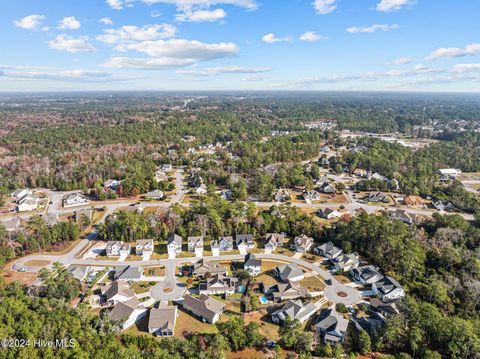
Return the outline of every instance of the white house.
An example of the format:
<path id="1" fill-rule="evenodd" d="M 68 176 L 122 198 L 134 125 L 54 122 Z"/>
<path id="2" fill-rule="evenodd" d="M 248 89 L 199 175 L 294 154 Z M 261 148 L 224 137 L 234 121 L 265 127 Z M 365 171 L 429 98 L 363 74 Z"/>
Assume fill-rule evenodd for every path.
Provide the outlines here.
<path id="1" fill-rule="evenodd" d="M 169 336 L 173 336 L 174 334 L 178 308 L 175 306 L 171 306 L 161 303 L 158 308 L 152 308 L 150 311 L 148 326 L 148 330 L 151 334 L 164 337 Z"/>
<path id="2" fill-rule="evenodd" d="M 141 319 L 145 317 L 147 313 L 147 309 L 140 305 L 140 301 L 136 297 L 132 297 L 132 298 L 124 302 L 118 302 L 109 313 L 108 315 L 111 320 L 119 322 L 121 326 L 122 330 L 125 330 L 134 324 Z"/>
<path id="3" fill-rule="evenodd" d="M 129 300 L 134 297 L 135 297 L 135 293 L 125 282 L 116 280 L 111 283 L 107 285 L 101 286 L 101 293 L 104 298 L 105 302 L 110 305 L 114 305 L 121 302 L 125 302 Z"/>
<path id="4" fill-rule="evenodd" d="M 288 280 L 293 281 L 300 281 L 304 279 L 305 278 L 305 274 L 297 265 L 292 263 L 293 264 L 286 264 L 275 268 L 275 273 L 283 282 L 287 282 Z"/>
<path id="5" fill-rule="evenodd" d="M 32 211 L 37 209 L 38 207 L 38 203 L 39 199 L 35 197 L 29 196 L 31 195 L 26 195 L 17 202 L 18 204 L 16 207 L 17 211 L 19 212 Z"/>
<path id="6" fill-rule="evenodd" d="M 135 249 L 136 255 L 151 255 L 153 252 L 154 246 L 153 239 L 145 239 L 141 240 L 137 240 Z"/>
<path id="7" fill-rule="evenodd" d="M 33 195 L 31 194 L 34 193 L 30 190 L 25 188 L 26 189 L 18 189 L 11 193 L 11 197 L 13 197 L 16 203 L 19 203 L 20 200 L 27 196 Z"/>
<path id="8" fill-rule="evenodd" d="M 295 250 L 296 252 L 301 253 L 306 253 L 310 248 L 313 244 L 313 238 L 307 236 L 303 234 L 303 235 L 295 237 L 293 244 L 291 244 L 291 248 Z"/>
<path id="9" fill-rule="evenodd" d="M 85 205 L 89 203 L 87 199 L 82 195 L 79 193 L 73 193 L 67 195 L 63 197 L 63 206 L 66 207 L 71 207 Z"/>
<path id="10" fill-rule="evenodd" d="M 261 273 L 261 260 L 256 258 L 252 253 L 248 253 L 245 257 L 244 268 L 244 270 L 248 271 L 253 276 L 257 275 Z"/>
<path id="11" fill-rule="evenodd" d="M 197 258 L 198 257 L 202 257 L 203 255 L 204 244 L 204 240 L 203 236 L 195 236 L 191 237 L 188 237 L 188 251 L 190 252 L 194 252 Z"/>
<path id="12" fill-rule="evenodd" d="M 162 164 L 161 169 L 162 170 L 167 173 L 172 171 L 173 170 L 173 166 L 170 164 Z"/>
<path id="13" fill-rule="evenodd" d="M 207 187 L 204 183 L 200 184 L 197 188 L 196 186 L 195 192 L 196 194 L 201 195 L 206 195 L 208 193 L 207 188 Z"/>
<path id="14" fill-rule="evenodd" d="M 182 249 L 182 237 L 178 235 L 174 234 L 169 237 L 167 241 L 167 249 L 169 257 L 170 258 L 175 258 L 176 254 L 177 254 L 181 253 Z"/>
<path id="15" fill-rule="evenodd" d="M 108 241 L 105 249 L 106 251 L 106 255 L 109 256 L 118 256 L 125 257 L 129 255 L 131 251 L 131 246 L 129 243 L 125 243 L 122 241 Z"/>
<path id="16" fill-rule="evenodd" d="M 388 276 L 384 276 L 381 280 L 377 282 L 372 284 L 372 291 L 378 296 L 385 302 L 391 301 L 403 298 L 405 295 L 404 289 L 402 287 L 396 280 Z"/>

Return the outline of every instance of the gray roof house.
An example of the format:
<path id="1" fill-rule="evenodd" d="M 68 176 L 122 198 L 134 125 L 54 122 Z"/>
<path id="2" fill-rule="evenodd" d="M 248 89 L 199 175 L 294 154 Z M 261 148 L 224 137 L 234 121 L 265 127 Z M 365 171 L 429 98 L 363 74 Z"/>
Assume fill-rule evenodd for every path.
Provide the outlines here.
<path id="1" fill-rule="evenodd" d="M 131 245 L 122 241 L 108 241 L 105 249 L 107 257 L 108 256 L 127 256 L 130 254 L 131 250 Z"/>
<path id="2" fill-rule="evenodd" d="M 210 273 L 212 275 L 219 274 L 226 275 L 227 273 L 227 269 L 217 263 L 207 261 L 203 258 L 197 262 L 193 264 L 191 270 L 192 274 L 200 278 L 204 278 L 207 273 Z"/>
<path id="3" fill-rule="evenodd" d="M 276 275 L 284 282 L 286 282 L 290 280 L 293 281 L 299 281 L 305 278 L 305 274 L 297 265 L 292 263 L 293 264 L 287 264 L 279 266 L 274 269 Z"/>
<path id="4" fill-rule="evenodd" d="M 249 249 L 254 248 L 254 239 L 252 234 L 240 234 L 235 236 L 235 241 L 238 249 L 239 248 L 243 246 L 245 249 Z"/>
<path id="5" fill-rule="evenodd" d="M 70 266 L 68 269 L 68 270 L 73 276 L 75 278 L 80 281 L 82 281 L 92 272 L 92 268 L 88 266 Z"/>
<path id="6" fill-rule="evenodd" d="M 145 253 L 153 253 L 154 246 L 153 241 L 153 239 L 145 239 L 141 240 L 137 240 L 135 250 L 137 255 L 142 255 Z"/>
<path id="7" fill-rule="evenodd" d="M 351 269 L 351 274 L 355 281 L 360 282 L 360 283 L 365 285 L 370 284 L 377 282 L 383 278 L 383 275 L 379 272 L 378 268 L 372 265 L 368 265 L 368 266 L 359 267 Z"/>
<path id="8" fill-rule="evenodd" d="M 372 288 L 373 292 L 381 298 L 385 302 L 397 300 L 403 298 L 405 295 L 404 289 L 402 287 L 394 278 L 388 276 L 384 276 L 381 280 L 377 282 L 372 284 Z"/>
<path id="9" fill-rule="evenodd" d="M 306 321 L 318 310 L 317 306 L 313 303 L 309 302 L 302 303 L 302 300 L 289 300 L 279 309 L 275 311 L 271 314 L 271 318 L 274 323 L 282 323 L 288 316 L 293 320 L 297 320 L 301 323 Z"/>
<path id="10" fill-rule="evenodd" d="M 401 220 L 403 222 L 408 224 L 412 224 L 415 222 L 416 216 L 412 214 L 410 214 L 404 210 L 400 209 L 395 209 L 397 210 L 388 211 L 390 218 L 395 219 Z"/>
<path id="11" fill-rule="evenodd" d="M 114 271 L 114 280 L 133 281 L 139 281 L 143 279 L 143 272 L 141 268 L 127 265 L 128 266 L 124 266 L 116 267 Z"/>
<path id="12" fill-rule="evenodd" d="M 277 247 L 282 246 L 284 242 L 285 238 L 285 234 L 283 233 L 268 233 L 265 238 L 266 242 L 266 243 L 264 247 L 266 251 L 267 250 L 273 251 L 277 249 Z"/>
<path id="13" fill-rule="evenodd" d="M 264 293 L 270 297 L 275 301 L 281 301 L 301 298 L 305 297 L 308 293 L 307 289 L 302 286 L 296 282 L 290 281 L 285 282 L 287 283 L 279 283 L 269 286 L 263 286 Z"/>
<path id="14" fill-rule="evenodd" d="M 303 234 L 300 236 L 295 237 L 295 238 L 291 247 L 293 249 L 297 252 L 302 253 L 306 253 L 310 248 L 313 244 L 313 238 L 307 236 Z"/>
<path id="15" fill-rule="evenodd" d="M 226 236 L 218 238 L 218 242 L 219 250 L 222 251 L 232 251 L 233 249 L 233 237 L 231 236 Z"/>
<path id="16" fill-rule="evenodd" d="M 330 260 L 334 259 L 343 253 L 343 251 L 339 248 L 335 246 L 332 242 L 328 242 L 320 245 L 315 248 L 314 249 L 314 253 L 318 255 L 322 256 Z"/>
<path id="17" fill-rule="evenodd" d="M 177 314 L 177 306 L 171 306 L 164 304 L 160 304 L 159 308 L 152 308 L 150 312 L 148 324 L 148 331 L 152 334 L 158 336 L 173 336 L 175 329 Z"/>
<path id="18" fill-rule="evenodd" d="M 236 286 L 238 282 L 238 279 L 234 277 L 229 277 L 222 274 L 215 274 L 213 277 L 209 278 L 204 282 L 199 284 L 199 293 L 208 295 L 225 294 L 231 295 L 235 293 Z"/>
<path id="19" fill-rule="evenodd" d="M 156 189 L 155 190 L 145 193 L 143 197 L 146 199 L 159 200 L 161 200 L 164 196 L 164 192 L 160 190 Z"/>
<path id="20" fill-rule="evenodd" d="M 218 320 L 226 305 L 225 304 L 206 295 L 202 294 L 197 298 L 194 297 L 186 293 L 182 304 L 185 309 L 200 317 L 204 322 L 208 322 L 214 324 Z"/>
<path id="21" fill-rule="evenodd" d="M 193 236 L 187 238 L 188 244 L 188 251 L 191 252 L 195 252 L 200 249 L 203 251 L 204 244 L 204 240 L 203 236 Z"/>
<path id="22" fill-rule="evenodd" d="M 101 291 L 102 295 L 107 303 L 107 304 L 114 305 L 119 302 L 124 302 L 130 299 L 135 296 L 135 293 L 125 282 L 116 280 L 108 285 L 101 286 Z"/>
<path id="23" fill-rule="evenodd" d="M 139 320 L 145 317 L 147 313 L 147 309 L 140 305 L 140 301 L 136 297 L 132 297 L 132 298 L 124 302 L 120 302 L 116 303 L 112 310 L 108 314 L 108 316 L 111 320 L 119 322 L 123 330 L 127 329 Z"/>
<path id="24" fill-rule="evenodd" d="M 317 321 L 316 326 L 316 332 L 319 338 L 326 344 L 335 345 L 338 343 L 343 343 L 347 330 L 349 321 L 336 311 L 332 308 L 326 310 L 322 311 Z"/>
<path id="25" fill-rule="evenodd" d="M 179 254 L 182 250 L 182 237 L 176 234 L 174 234 L 167 238 L 167 249 L 169 253 Z"/>
<path id="26" fill-rule="evenodd" d="M 354 252 L 355 253 L 347 254 L 342 254 L 336 257 L 333 261 L 334 266 L 335 270 L 340 271 L 338 270 L 345 271 L 349 271 L 353 268 L 357 267 L 359 263 L 359 257 L 358 253 Z"/>
<path id="27" fill-rule="evenodd" d="M 307 201 L 312 201 L 320 199 L 320 193 L 314 190 L 305 190 L 302 194 L 303 199 Z"/>
<path id="28" fill-rule="evenodd" d="M 253 253 L 249 253 L 245 256 L 244 269 L 244 270 L 248 271 L 251 275 L 256 275 L 260 274 L 261 270 L 261 265 L 262 263 L 260 259 L 256 259 L 256 258 Z"/>

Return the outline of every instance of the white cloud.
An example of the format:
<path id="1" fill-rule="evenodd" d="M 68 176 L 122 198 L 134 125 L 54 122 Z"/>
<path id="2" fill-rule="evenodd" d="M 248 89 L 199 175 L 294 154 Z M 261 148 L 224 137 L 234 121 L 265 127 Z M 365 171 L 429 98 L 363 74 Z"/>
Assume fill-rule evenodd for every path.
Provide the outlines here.
<path id="1" fill-rule="evenodd" d="M 124 8 L 125 7 L 131 7 L 133 2 L 136 0 L 106 0 L 107 5 L 113 9 L 120 10 Z"/>
<path id="2" fill-rule="evenodd" d="M 133 50 L 147 54 L 153 57 L 163 57 L 192 59 L 204 61 L 219 58 L 232 56 L 238 53 L 239 49 L 234 43 L 204 43 L 196 40 L 176 39 L 172 39 L 168 40 L 146 41 L 137 43 L 121 45 L 119 49 L 122 50 Z"/>
<path id="3" fill-rule="evenodd" d="M 412 4 L 412 0 L 380 0 L 376 7 L 376 10 L 382 12 L 391 12 L 399 10 L 404 7 L 408 5 Z"/>
<path id="4" fill-rule="evenodd" d="M 313 42 L 325 39 L 325 37 L 321 35 L 316 34 L 314 31 L 307 31 L 300 36 L 300 40 L 305 41 Z"/>
<path id="5" fill-rule="evenodd" d="M 411 63 L 413 61 L 408 57 L 400 57 L 390 62 L 389 64 L 396 65 L 403 65 Z"/>
<path id="6" fill-rule="evenodd" d="M 96 51 L 95 47 L 90 43 L 87 36 L 76 36 L 58 35 L 56 38 L 47 42 L 49 48 L 62 51 L 66 51 L 71 53 L 86 52 L 92 52 Z"/>
<path id="7" fill-rule="evenodd" d="M 21 28 L 31 30 L 37 30 L 42 23 L 45 18 L 45 16 L 36 14 L 31 14 L 33 15 L 26 16 L 20 19 L 16 20 L 13 21 L 14 25 Z"/>
<path id="8" fill-rule="evenodd" d="M 66 29 L 74 30 L 78 29 L 81 27 L 81 23 L 75 17 L 71 16 L 72 17 L 66 17 L 61 20 L 58 27 L 59 29 L 68 30 Z"/>
<path id="9" fill-rule="evenodd" d="M 130 50 L 140 52 L 150 56 L 150 58 L 114 57 L 110 59 L 103 65 L 107 67 L 124 68 L 154 69 L 158 69 L 170 67 L 181 67 L 190 65 L 199 62 L 235 56 L 239 51 L 238 45 L 231 43 L 204 43 L 196 40 L 176 39 L 170 39 L 168 40 L 145 41 L 134 43 L 120 44 L 115 48 L 119 51 L 126 51 Z"/>
<path id="10" fill-rule="evenodd" d="M 255 0 L 141 0 L 148 5 L 156 4 L 159 3 L 175 5 L 178 9 L 185 10 L 183 9 L 202 8 L 208 8 L 212 6 L 221 5 L 231 5 L 240 7 L 245 8 L 249 10 L 253 10 L 257 9 L 258 5 Z"/>
<path id="11" fill-rule="evenodd" d="M 283 42 L 287 41 L 287 42 L 292 40 L 290 36 L 279 38 L 281 37 L 277 37 L 274 33 L 271 33 L 267 34 L 262 37 L 262 41 L 269 43 Z"/>
<path id="12" fill-rule="evenodd" d="M 106 25 L 113 25 L 113 22 L 111 18 L 105 17 L 100 19 L 99 18 L 99 23 Z"/>
<path id="13" fill-rule="evenodd" d="M 187 10 L 185 12 L 181 13 L 175 15 L 176 20 L 182 22 L 212 22 L 220 20 L 227 16 L 226 12 L 222 9 L 218 8 L 213 10 L 197 10 L 193 11 Z"/>
<path id="14" fill-rule="evenodd" d="M 273 69 L 269 67 L 258 67 L 254 68 L 234 66 L 225 66 L 223 67 L 216 67 L 206 68 L 199 70 L 180 70 L 176 72 L 183 75 L 198 76 L 214 76 L 222 74 L 238 74 L 261 73 L 269 72 Z"/>
<path id="15" fill-rule="evenodd" d="M 336 4 L 337 0 L 313 0 L 313 5 L 315 9 L 318 14 L 327 14 L 332 12 L 337 8 Z"/>
<path id="16" fill-rule="evenodd" d="M 373 24 L 375 25 L 367 26 L 355 26 L 347 28 L 346 31 L 350 33 L 373 33 L 378 30 L 383 31 L 388 31 L 393 30 L 399 28 L 399 25 L 395 24 L 391 25 L 381 24 Z"/>
<path id="17" fill-rule="evenodd" d="M 441 58 L 463 57 L 468 56 L 472 56 L 480 53 L 480 43 L 473 43 L 468 45 L 464 48 L 440 48 L 434 51 L 428 56 L 427 55 L 427 60 L 433 60 Z"/>
<path id="18" fill-rule="evenodd" d="M 34 66 L 16 65 L 10 65 L 0 64 L 0 69 L 10 69 L 23 70 L 40 69 L 45 67 L 38 66 Z"/>
<path id="19" fill-rule="evenodd" d="M 3 73 L 0 73 L 0 78 L 4 77 L 5 78 L 15 80 L 27 80 L 31 81 L 36 80 L 44 80 L 84 82 L 94 82 L 117 81 L 127 80 L 131 78 L 123 76 L 116 75 L 106 72 L 93 71 L 78 69 L 74 70 L 58 71 L 11 71 Z"/>
<path id="20" fill-rule="evenodd" d="M 457 64 L 453 66 L 453 71 L 457 73 L 471 72 L 480 71 L 480 63 L 473 63 L 469 64 Z"/>
<path id="21" fill-rule="evenodd" d="M 165 58 L 167 57 L 159 58 L 142 58 L 120 57 L 112 57 L 105 62 L 102 66 L 112 68 L 131 69 L 154 70 L 178 67 L 182 67 L 194 64 L 196 62 L 191 59 Z"/>
<path id="22" fill-rule="evenodd" d="M 175 36 L 177 30 L 173 25 L 167 24 L 157 24 L 155 25 L 146 25 L 142 27 L 135 26 L 133 25 L 123 26 L 117 29 L 105 29 L 103 34 L 96 37 L 97 40 L 110 45 L 124 43 L 139 41 L 157 40 Z"/>

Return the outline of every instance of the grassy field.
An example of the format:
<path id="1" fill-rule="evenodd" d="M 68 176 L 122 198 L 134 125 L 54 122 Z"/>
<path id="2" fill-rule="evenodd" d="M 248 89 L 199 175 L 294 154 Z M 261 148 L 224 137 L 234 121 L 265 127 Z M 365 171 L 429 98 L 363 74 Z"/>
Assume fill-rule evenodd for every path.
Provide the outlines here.
<path id="1" fill-rule="evenodd" d="M 274 324 L 269 321 L 266 310 L 258 310 L 258 311 L 247 313 L 243 317 L 246 324 L 252 322 L 256 322 L 260 327 L 259 329 L 261 334 L 265 336 L 269 340 L 277 340 L 280 338 L 278 332 L 279 326 Z"/>
<path id="2" fill-rule="evenodd" d="M 286 264 L 285 262 L 276 261 L 266 260 L 262 260 L 262 272 L 266 272 L 271 270 L 279 266 Z"/>
<path id="3" fill-rule="evenodd" d="M 196 317 L 187 312 L 182 308 L 178 307 L 178 315 L 176 323 L 175 332 L 175 336 L 183 338 L 190 332 L 209 333 L 213 333 L 217 332 L 217 327 L 208 323 L 204 323 Z M 221 318 L 226 316 L 222 315 Z"/>
<path id="4" fill-rule="evenodd" d="M 310 291 L 314 292 L 316 291 L 320 291 L 324 289 L 326 285 L 325 284 L 321 278 L 315 275 L 306 278 L 299 282 L 304 287 L 305 287 Z"/>
<path id="5" fill-rule="evenodd" d="M 166 271 L 164 266 L 157 266 L 153 267 L 145 267 L 144 270 L 144 276 L 148 277 L 149 276 L 156 276 L 154 277 L 160 276 L 164 276 Z"/>
<path id="6" fill-rule="evenodd" d="M 27 266 L 45 266 L 51 263 L 47 260 L 30 260 L 32 261 L 28 261 L 24 264 Z"/>
<path id="7" fill-rule="evenodd" d="M 134 290 L 136 294 L 141 294 L 149 291 L 150 289 L 154 284 L 147 281 L 136 281 L 131 284 L 131 289 L 133 289 Z"/>

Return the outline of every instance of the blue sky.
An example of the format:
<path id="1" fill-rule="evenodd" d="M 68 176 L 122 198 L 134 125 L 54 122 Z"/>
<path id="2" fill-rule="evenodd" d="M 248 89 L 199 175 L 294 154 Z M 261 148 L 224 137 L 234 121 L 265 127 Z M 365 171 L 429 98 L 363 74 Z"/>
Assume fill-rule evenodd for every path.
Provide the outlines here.
<path id="1" fill-rule="evenodd" d="M 3 2 L 0 17 L 0 91 L 123 90 L 359 90 L 414 91 L 480 91 L 480 27 L 478 23 L 480 1 L 471 0 L 196 0 L 17 0 Z"/>

